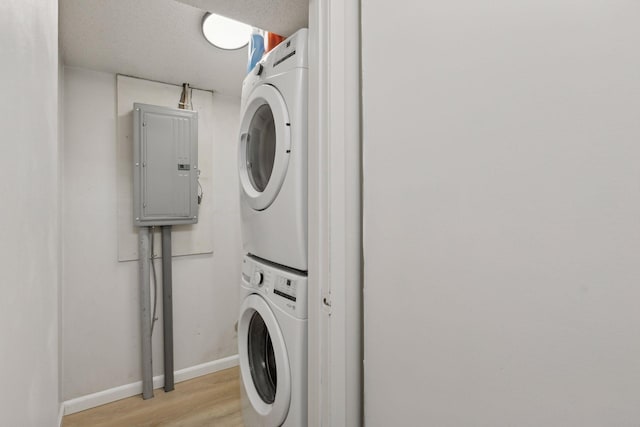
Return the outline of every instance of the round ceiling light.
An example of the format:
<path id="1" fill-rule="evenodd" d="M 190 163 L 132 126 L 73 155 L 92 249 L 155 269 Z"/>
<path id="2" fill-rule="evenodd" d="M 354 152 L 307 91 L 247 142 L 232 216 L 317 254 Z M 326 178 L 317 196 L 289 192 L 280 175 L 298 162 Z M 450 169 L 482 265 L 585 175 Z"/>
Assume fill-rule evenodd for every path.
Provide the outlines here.
<path id="1" fill-rule="evenodd" d="M 212 44 L 219 48 L 227 50 L 233 50 L 241 48 L 248 44 L 252 31 L 252 27 L 248 25 L 235 20 L 211 13 L 206 13 L 202 22 L 202 29 L 204 37 Z"/>

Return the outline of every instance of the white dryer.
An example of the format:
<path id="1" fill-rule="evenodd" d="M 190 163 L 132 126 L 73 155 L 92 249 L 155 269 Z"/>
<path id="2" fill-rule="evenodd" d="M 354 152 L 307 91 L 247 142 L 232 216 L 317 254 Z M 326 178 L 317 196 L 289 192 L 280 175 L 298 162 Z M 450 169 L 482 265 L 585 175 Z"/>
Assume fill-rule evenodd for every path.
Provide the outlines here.
<path id="1" fill-rule="evenodd" d="M 294 270 L 280 268 L 248 256 L 243 259 L 242 274 L 242 301 L 238 324 L 239 361 L 242 380 L 242 408 L 244 423 L 247 427 L 299 427 L 307 425 L 307 276 Z"/>
<path id="2" fill-rule="evenodd" d="M 241 119 L 239 145 L 239 170 L 241 193 L 241 220 L 243 247 L 245 252 L 278 264 L 303 271 L 307 271 L 307 110 L 308 94 L 307 29 L 301 29 L 282 42 L 257 64 L 243 82 L 241 106 Z"/>

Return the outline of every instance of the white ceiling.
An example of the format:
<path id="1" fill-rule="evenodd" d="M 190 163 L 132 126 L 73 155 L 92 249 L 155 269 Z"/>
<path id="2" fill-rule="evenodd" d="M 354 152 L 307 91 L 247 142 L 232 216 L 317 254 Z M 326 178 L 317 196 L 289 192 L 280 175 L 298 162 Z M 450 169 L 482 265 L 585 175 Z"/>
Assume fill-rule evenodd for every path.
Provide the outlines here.
<path id="1" fill-rule="evenodd" d="M 189 83 L 194 87 L 239 96 L 243 79 L 246 73 L 247 47 L 230 52 L 214 47 L 203 38 L 201 31 L 201 22 L 206 9 L 253 25 L 286 35 L 307 24 L 308 2 L 304 0 L 252 0 L 248 1 L 212 0 L 60 0 L 60 36 L 63 59 L 65 65 L 123 74 L 176 84 Z M 184 3 L 190 3 L 203 8 L 195 7 Z M 304 11 L 304 17 L 299 16 Z"/>
<path id="2" fill-rule="evenodd" d="M 232 0 L 175 0 L 180 2 L 222 15 L 284 36 L 289 36 L 299 29 L 308 27 L 308 0 L 246 0 L 242 1 Z"/>

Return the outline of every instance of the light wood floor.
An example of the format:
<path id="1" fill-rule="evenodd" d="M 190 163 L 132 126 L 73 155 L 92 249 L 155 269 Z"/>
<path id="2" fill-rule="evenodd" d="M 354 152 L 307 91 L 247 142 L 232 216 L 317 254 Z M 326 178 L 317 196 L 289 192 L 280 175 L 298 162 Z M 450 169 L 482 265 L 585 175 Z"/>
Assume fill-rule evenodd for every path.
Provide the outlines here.
<path id="1" fill-rule="evenodd" d="M 166 394 L 161 388 L 154 391 L 155 398 L 144 400 L 140 395 L 63 417 L 63 427 L 153 427 L 157 426 L 168 427 L 243 427 L 240 400 L 240 386 L 239 369 L 235 367 L 187 381 L 175 384 L 175 390 Z"/>

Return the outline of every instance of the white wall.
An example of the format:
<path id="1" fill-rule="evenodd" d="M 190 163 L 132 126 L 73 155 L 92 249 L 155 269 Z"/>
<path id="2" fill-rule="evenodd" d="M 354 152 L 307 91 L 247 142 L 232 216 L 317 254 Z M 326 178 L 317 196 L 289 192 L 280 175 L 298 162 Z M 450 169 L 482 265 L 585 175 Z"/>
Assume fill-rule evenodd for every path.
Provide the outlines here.
<path id="1" fill-rule="evenodd" d="M 58 259 L 59 225 L 58 202 L 59 191 L 58 174 L 58 86 L 57 1 L 7 0 L 0 7 L 0 50 L 2 54 L 1 83 L 4 100 L 0 105 L 0 127 L 3 137 L 0 146 L 0 194 L 2 198 L 0 237 L 0 290 L 0 359 L 2 386 L 0 393 L 1 424 L 9 426 L 56 426 L 60 402 L 58 388 L 59 335 L 58 330 Z"/>
<path id="2" fill-rule="evenodd" d="M 141 380 L 139 294 L 137 277 L 137 262 L 119 262 L 117 249 L 116 80 L 115 75 L 75 68 L 65 68 L 64 215 L 64 298 L 63 327 L 64 380 L 63 387 L 65 400 Z M 173 261 L 174 351 L 176 370 L 212 361 L 236 354 L 235 324 L 239 305 L 240 247 L 238 189 L 236 169 L 236 138 L 239 116 L 239 99 L 213 94 L 214 128 L 212 192 L 204 195 L 214 202 L 213 254 L 177 257 Z M 154 334 L 154 375 L 162 374 L 162 321 L 160 300 L 158 309 L 159 317 Z M 160 275 L 160 264 L 157 260 L 157 270 Z"/>
<path id="3" fill-rule="evenodd" d="M 640 57 L 638 53 L 640 2 L 591 0 L 461 1 L 414 1 L 404 5 L 381 2 L 362 2 L 363 81 L 365 316 L 365 416 L 367 426 L 411 425 L 484 426 L 589 426 L 640 425 Z"/>

